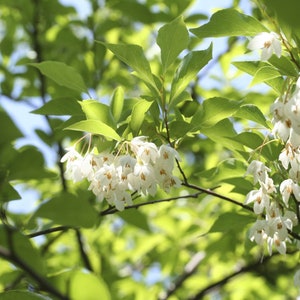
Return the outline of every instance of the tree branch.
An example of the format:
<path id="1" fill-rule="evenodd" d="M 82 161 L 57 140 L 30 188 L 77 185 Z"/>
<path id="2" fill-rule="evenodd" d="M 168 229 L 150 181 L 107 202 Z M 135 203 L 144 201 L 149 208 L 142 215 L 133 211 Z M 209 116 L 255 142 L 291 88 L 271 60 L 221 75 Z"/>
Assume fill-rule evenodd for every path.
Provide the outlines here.
<path id="1" fill-rule="evenodd" d="M 200 191 L 207 194 L 221 199 L 239 206 L 249 211 L 253 212 L 253 210 L 251 207 L 226 196 L 219 194 L 215 192 L 210 189 L 205 189 L 201 187 L 194 185 L 186 183 L 182 183 L 182 185 L 193 189 L 196 190 Z"/>
<path id="2" fill-rule="evenodd" d="M 17 255 L 14 249 L 14 245 L 12 237 L 12 231 L 13 229 L 8 226 L 5 226 L 5 227 L 7 234 L 8 249 L 3 246 L 0 246 L 0 257 L 12 262 L 14 264 L 25 272 L 35 280 L 39 285 L 41 289 L 51 294 L 59 299 L 64 300 L 69 300 L 68 296 L 64 295 L 51 284 L 49 283 L 47 279 L 34 270 L 25 262 Z"/>
<path id="3" fill-rule="evenodd" d="M 88 256 L 85 250 L 83 239 L 82 235 L 79 229 L 75 229 L 76 237 L 79 248 L 80 254 L 84 264 L 85 268 L 90 271 L 93 272 L 93 269 Z"/>
<path id="4" fill-rule="evenodd" d="M 188 195 L 172 197 L 164 199 L 154 200 L 140 203 L 133 205 L 125 206 L 124 210 L 135 208 L 138 208 L 143 206 L 150 205 L 158 203 L 166 202 L 171 201 L 188 198 L 196 198 L 203 193 L 203 191 L 199 191 L 199 192 L 192 194 L 188 194 Z M 119 212 L 115 207 L 111 207 L 107 209 L 101 212 L 100 211 L 100 216 L 103 216 L 116 213 Z"/>

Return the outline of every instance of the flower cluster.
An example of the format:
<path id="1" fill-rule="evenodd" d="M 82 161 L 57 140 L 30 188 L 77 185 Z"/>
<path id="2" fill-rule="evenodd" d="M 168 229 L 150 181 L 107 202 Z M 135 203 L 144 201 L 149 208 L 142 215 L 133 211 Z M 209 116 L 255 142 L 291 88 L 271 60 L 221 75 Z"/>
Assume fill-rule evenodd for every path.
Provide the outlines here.
<path id="1" fill-rule="evenodd" d="M 123 210 L 125 205 L 132 205 L 132 194 L 136 192 L 144 195 L 149 194 L 153 196 L 156 194 L 158 186 L 168 193 L 171 187 L 179 187 L 181 182 L 173 173 L 175 159 L 180 160 L 179 156 L 176 150 L 166 145 L 161 145 L 159 148 L 153 143 L 146 141 L 146 136 L 134 137 L 128 144 L 129 146 L 125 154 L 114 155 L 110 153 L 103 153 L 97 154 L 89 152 L 82 156 L 81 154 L 76 151 L 74 147 L 67 148 L 67 153 L 62 157 L 61 161 L 66 163 L 66 178 L 77 182 L 87 178 L 89 184 L 89 188 L 97 197 L 99 201 L 106 200 L 110 205 L 114 205 L 119 210 Z"/>
<path id="2" fill-rule="evenodd" d="M 273 246 L 274 245 L 278 252 L 282 254 L 286 254 L 286 242 L 292 242 L 289 238 L 289 230 L 293 230 L 293 226 L 297 225 L 297 215 L 292 211 L 287 209 L 283 210 L 280 205 L 276 200 L 277 195 L 277 191 L 272 178 L 269 177 L 270 169 L 265 166 L 262 162 L 254 160 L 250 164 L 248 168 L 247 173 L 252 175 L 254 179 L 254 183 L 259 183 L 260 189 L 250 191 L 247 196 L 245 202 L 247 204 L 254 203 L 253 210 L 259 217 L 250 230 L 250 239 L 260 245 L 263 245 L 266 241 L 269 254 L 271 255 Z M 293 185 L 289 185 L 287 181 L 283 181 L 280 186 L 280 193 L 287 208 L 288 208 L 288 201 L 290 196 L 293 191 Z"/>

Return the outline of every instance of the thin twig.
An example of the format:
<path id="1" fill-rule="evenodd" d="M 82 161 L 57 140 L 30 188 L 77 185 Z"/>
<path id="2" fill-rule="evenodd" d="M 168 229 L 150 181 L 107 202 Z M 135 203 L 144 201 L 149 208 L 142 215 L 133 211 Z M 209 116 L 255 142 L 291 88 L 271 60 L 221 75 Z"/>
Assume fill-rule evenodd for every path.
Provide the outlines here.
<path id="1" fill-rule="evenodd" d="M 56 227 L 47 229 L 35 232 L 27 235 L 27 237 L 32 238 L 39 236 L 44 235 L 55 232 L 60 231 L 66 231 L 72 228 L 73 227 L 67 226 L 58 226 Z"/>

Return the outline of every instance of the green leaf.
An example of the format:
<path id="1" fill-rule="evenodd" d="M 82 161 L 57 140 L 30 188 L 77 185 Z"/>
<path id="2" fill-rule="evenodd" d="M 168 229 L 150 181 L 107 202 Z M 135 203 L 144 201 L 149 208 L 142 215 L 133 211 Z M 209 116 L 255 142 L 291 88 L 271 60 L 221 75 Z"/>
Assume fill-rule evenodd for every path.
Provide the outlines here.
<path id="1" fill-rule="evenodd" d="M 10 166 L 10 170 L 8 180 L 21 179 L 26 180 L 31 179 L 39 179 L 52 177 L 57 175 L 53 172 L 49 171 L 45 169 L 45 162 L 42 154 L 33 146 L 24 146 L 18 150 L 18 154 L 17 155 L 12 162 Z"/>
<path id="2" fill-rule="evenodd" d="M 4 128 L 6 129 L 1 131 L 0 145 L 5 144 L 3 143 L 8 143 L 14 140 L 23 136 L 19 129 L 17 128 L 15 124 L 11 119 L 7 113 L 0 107 L 0 126 L 3 130 Z"/>
<path id="3" fill-rule="evenodd" d="M 168 68 L 176 59 L 181 52 L 188 46 L 189 38 L 189 34 L 182 17 L 178 17 L 170 23 L 165 25 L 159 29 L 157 39 L 157 43 L 161 50 L 161 56 L 163 71 L 164 74 Z"/>
<path id="4" fill-rule="evenodd" d="M 247 225 L 255 222 L 256 218 L 252 215 L 248 214 L 249 215 L 232 212 L 228 212 L 219 216 L 218 218 L 211 227 L 209 231 L 209 233 L 220 232 L 227 232 L 232 230 L 235 231 L 242 231 Z"/>
<path id="5" fill-rule="evenodd" d="M 67 293 L 70 295 L 70 299 L 75 300 L 84 300 L 82 299 L 97 300 L 99 299 L 104 300 L 111 300 L 110 292 L 106 284 L 102 278 L 86 271 L 86 270 L 69 270 L 60 273 L 56 275 L 50 277 L 50 281 L 63 293 Z"/>
<path id="6" fill-rule="evenodd" d="M 199 38 L 214 37 L 242 36 L 253 36 L 259 33 L 264 32 L 268 32 L 268 30 L 263 26 L 261 22 L 250 16 L 241 13 L 234 9 L 227 9 L 221 10 L 213 14 L 209 22 L 197 28 L 189 30 Z"/>
<path id="7" fill-rule="evenodd" d="M 83 115 L 80 104 L 74 98 L 68 97 L 62 97 L 58 98 L 55 98 L 49 101 L 44 105 L 38 109 L 30 112 L 36 114 L 49 115 L 62 115 L 60 116 L 69 115 Z"/>
<path id="8" fill-rule="evenodd" d="M 88 228 L 93 227 L 96 221 L 98 216 L 96 211 L 89 203 L 87 199 L 82 199 L 75 195 L 68 193 L 61 193 L 61 194 L 40 205 L 33 217 L 34 218 L 39 217 L 49 219 L 53 221 L 58 224 L 69 226 L 80 227 L 84 227 Z"/>
<path id="9" fill-rule="evenodd" d="M 65 128 L 67 130 L 71 130 L 88 132 L 92 134 L 102 135 L 107 138 L 119 141 L 121 140 L 121 138 L 114 129 L 102 122 L 98 120 L 84 120 L 73 124 Z"/>
<path id="10" fill-rule="evenodd" d="M 0 180 L 0 202 L 5 202 L 13 200 L 17 200 L 21 199 L 21 198 L 20 194 L 16 191 L 10 183 L 5 180 L 4 181 Z"/>
<path id="11" fill-rule="evenodd" d="M 255 73 L 251 83 L 252 86 L 256 84 L 260 83 L 277 78 L 282 76 L 278 70 L 271 66 L 265 66 L 257 70 L 257 72 Z"/>
<path id="12" fill-rule="evenodd" d="M 276 55 L 272 55 L 270 59 L 267 61 L 270 63 L 278 69 L 282 75 L 297 77 L 298 79 L 298 72 L 295 66 L 286 56 L 281 56 L 279 59 Z"/>
<path id="13" fill-rule="evenodd" d="M 232 64 L 237 68 L 242 71 L 254 76 L 259 69 L 265 66 L 269 66 L 269 64 L 261 62 L 253 61 L 245 61 L 241 62 L 233 62 Z M 284 82 L 283 78 L 279 77 L 272 79 L 265 82 L 267 84 L 275 90 L 278 94 L 282 94 L 284 83 Z"/>
<path id="14" fill-rule="evenodd" d="M 70 298 L 74 300 L 80 300 L 84 299 L 95 300 L 99 300 L 99 296 L 103 300 L 111 300 L 110 294 L 108 288 L 105 283 L 100 277 L 95 275 L 95 274 L 77 271 L 72 277 L 70 287 Z"/>
<path id="15" fill-rule="evenodd" d="M 46 61 L 39 63 L 34 63 L 28 64 L 35 67 L 40 70 L 41 73 L 54 81 L 58 84 L 81 93 L 87 93 L 87 89 L 83 79 L 76 69 L 65 64 L 65 63 L 54 61 Z"/>
<path id="16" fill-rule="evenodd" d="M 4 249 L 10 253 L 13 252 L 15 256 L 34 271 L 41 275 L 45 274 L 45 268 L 43 260 L 41 258 L 39 253 L 36 248 L 33 247 L 29 238 L 17 231 L 10 227 L 4 225 L 0 225 L 0 244 Z"/>
<path id="17" fill-rule="evenodd" d="M 202 109 L 197 112 L 192 119 L 192 123 L 198 128 L 209 127 L 217 123 L 223 119 L 230 117 L 239 109 L 241 105 L 241 101 L 233 101 L 225 98 L 217 97 L 207 99 L 203 102 Z"/>
<path id="18" fill-rule="evenodd" d="M 128 209 L 121 212 L 118 212 L 119 217 L 120 217 L 129 224 L 134 226 L 138 228 L 146 231 L 150 231 L 150 230 L 147 218 L 145 214 L 138 210 Z"/>
<path id="19" fill-rule="evenodd" d="M 133 106 L 130 123 L 130 127 L 135 134 L 139 134 L 138 133 L 144 120 L 146 112 L 149 110 L 153 102 L 152 102 L 145 100 L 140 100 Z"/>
<path id="20" fill-rule="evenodd" d="M 110 106 L 112 114 L 116 122 L 118 122 L 121 116 L 123 110 L 124 102 L 124 91 L 122 87 L 117 87 L 114 92 L 111 100 L 111 104 Z"/>
<path id="21" fill-rule="evenodd" d="M 266 143 L 265 136 L 259 133 L 251 132 L 243 132 L 232 138 L 232 141 L 239 142 L 240 144 L 245 146 L 251 149 L 256 151 L 268 160 L 273 161 L 277 159 L 282 149 L 282 146 L 278 140 L 272 140 L 272 142 Z"/>
<path id="22" fill-rule="evenodd" d="M 157 90 L 155 82 L 152 74 L 150 65 L 144 54 L 143 49 L 139 45 L 129 44 L 111 44 L 99 42 L 108 48 L 112 52 L 122 61 L 132 68 L 133 70 L 137 72 L 138 77 L 147 83 L 156 90 Z"/>
<path id="23" fill-rule="evenodd" d="M 269 126 L 264 115 L 262 113 L 257 106 L 250 104 L 245 104 L 247 105 L 243 105 L 235 112 L 234 117 L 236 117 L 253 121 L 259 124 L 265 126 L 263 127 L 269 128 Z"/>
<path id="24" fill-rule="evenodd" d="M 81 107 L 83 112 L 85 113 L 87 119 L 90 120 L 98 120 L 113 128 L 117 127 L 116 126 L 115 122 L 113 117 L 109 106 L 99 102 L 95 100 L 85 100 L 80 102 Z"/>
<path id="25" fill-rule="evenodd" d="M 172 82 L 170 100 L 170 104 L 172 107 L 172 102 L 177 102 L 176 99 L 185 89 L 196 77 L 198 73 L 212 58 L 212 44 L 208 49 L 201 51 L 192 51 L 187 54 L 183 59 L 179 67 L 176 72 L 175 76 Z"/>
<path id="26" fill-rule="evenodd" d="M 46 296 L 38 294 L 35 292 L 24 291 L 18 290 L 13 290 L 2 293 L 0 293 L 0 299 L 3 300 L 19 300 L 17 299 L 24 300 L 50 300 L 50 298 Z"/>

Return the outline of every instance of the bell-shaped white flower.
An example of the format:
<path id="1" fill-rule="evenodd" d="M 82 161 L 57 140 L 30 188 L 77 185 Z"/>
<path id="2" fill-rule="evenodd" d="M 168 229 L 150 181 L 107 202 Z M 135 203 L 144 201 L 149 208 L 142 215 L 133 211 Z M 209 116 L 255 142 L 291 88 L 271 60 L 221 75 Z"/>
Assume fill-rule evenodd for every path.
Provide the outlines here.
<path id="1" fill-rule="evenodd" d="M 274 52 L 277 57 L 280 57 L 281 55 L 282 50 L 281 45 L 278 34 L 274 32 L 262 32 L 254 37 L 249 43 L 247 47 L 248 47 L 249 50 L 257 50 L 262 49 L 261 55 L 261 59 L 262 61 L 266 61 L 271 57 Z"/>

